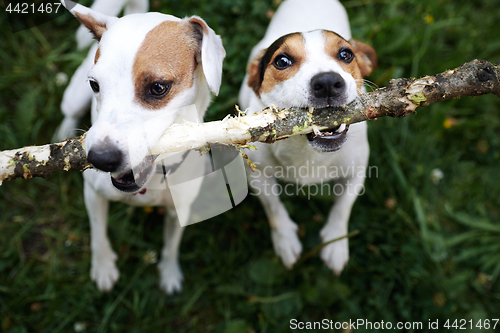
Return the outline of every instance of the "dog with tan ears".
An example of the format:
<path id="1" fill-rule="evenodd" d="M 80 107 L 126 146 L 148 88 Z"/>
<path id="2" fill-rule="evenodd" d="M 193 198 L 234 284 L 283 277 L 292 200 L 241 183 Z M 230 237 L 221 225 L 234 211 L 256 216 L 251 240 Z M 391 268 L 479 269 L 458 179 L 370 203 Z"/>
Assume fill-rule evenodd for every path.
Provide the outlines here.
<path id="1" fill-rule="evenodd" d="M 339 106 L 353 101 L 363 92 L 364 76 L 368 76 L 377 65 L 376 53 L 370 46 L 352 39 L 347 14 L 340 2 L 335 0 L 285 0 L 275 13 L 264 37 L 252 50 L 246 76 L 240 91 L 240 107 L 248 109 L 249 115 L 271 105 L 282 108 Z M 292 221 L 279 197 L 277 178 L 300 185 L 319 184 L 333 180 L 338 182 L 334 188 L 335 202 L 329 214 L 327 221 L 320 234 L 324 243 L 346 235 L 352 206 L 363 187 L 369 154 L 366 123 L 359 123 L 348 126 L 343 125 L 323 131 L 319 131 L 303 136 L 296 136 L 271 144 L 256 143 L 257 150 L 248 154 L 250 158 L 257 166 L 256 172 L 248 172 L 249 184 L 261 202 L 269 221 L 274 249 L 286 267 L 291 268 L 303 250 L 297 234 L 297 224 Z M 349 255 L 347 238 L 323 247 L 321 257 L 329 268 L 339 275 L 347 263 Z"/>
<path id="2" fill-rule="evenodd" d="M 115 262 L 117 257 L 107 236 L 107 220 L 109 201 L 119 201 L 138 206 L 155 206 L 162 205 L 168 208 L 165 218 L 164 243 L 159 264 L 162 289 L 169 293 L 181 290 L 182 275 L 178 262 L 178 250 L 183 230 L 179 223 L 179 216 L 185 216 L 198 193 L 201 182 L 193 182 L 189 192 L 179 194 L 174 206 L 172 190 L 166 185 L 165 175 L 175 176 L 177 168 L 184 165 L 192 167 L 194 172 L 203 173 L 204 164 L 197 162 L 197 151 L 176 155 L 160 165 L 159 158 L 148 154 L 163 132 L 174 122 L 181 122 L 185 119 L 196 121 L 188 111 L 194 108 L 196 117 L 201 121 L 210 101 L 210 91 L 217 95 L 221 82 L 222 64 L 225 53 L 220 37 L 199 17 L 195 16 L 182 19 L 169 15 L 157 13 L 131 14 L 120 18 L 104 15 L 96 11 L 69 1 L 61 1 L 94 36 L 98 43 L 93 66 L 88 74 L 88 80 L 95 99 L 92 108 L 92 125 L 87 134 L 85 144 L 88 160 L 97 169 L 90 169 L 84 172 L 84 195 L 91 228 L 91 276 L 100 290 L 110 290 L 119 278 L 119 273 Z"/>

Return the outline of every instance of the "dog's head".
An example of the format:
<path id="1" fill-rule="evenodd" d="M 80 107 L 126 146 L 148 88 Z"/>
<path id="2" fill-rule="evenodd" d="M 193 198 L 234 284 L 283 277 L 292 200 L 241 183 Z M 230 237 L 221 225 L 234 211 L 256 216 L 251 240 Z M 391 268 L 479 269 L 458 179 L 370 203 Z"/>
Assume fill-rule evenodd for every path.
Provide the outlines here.
<path id="1" fill-rule="evenodd" d="M 70 10 L 91 32 L 99 43 L 94 65 L 87 76 L 96 100 L 97 115 L 87 135 L 85 143 L 88 160 L 98 169 L 110 173 L 115 187 L 124 192 L 136 192 L 142 189 L 154 171 L 154 156 L 147 155 L 161 135 L 173 122 L 188 119 L 194 121 L 192 112 L 188 116 L 188 110 L 195 110 L 194 115 L 201 121 L 210 101 L 209 89 L 217 95 L 221 84 L 222 62 L 225 54 L 220 37 L 200 18 L 195 16 L 183 19 L 157 13 L 133 14 L 119 19 L 107 16 L 80 5 L 76 5 Z"/>
<path id="2" fill-rule="evenodd" d="M 310 32 L 288 34 L 278 39 L 269 47 L 258 54 L 251 62 L 248 68 L 248 84 L 265 106 L 274 105 L 282 108 L 311 106 L 315 107 L 338 106 L 351 102 L 362 92 L 363 76 L 368 76 L 377 65 L 377 57 L 373 48 L 363 43 L 353 40 L 347 41 L 334 32 L 323 30 L 315 30 Z M 312 147 L 321 152 L 330 152 L 338 150 L 346 142 L 348 127 L 344 125 L 323 131 L 321 135 L 308 134 L 309 143 Z"/>

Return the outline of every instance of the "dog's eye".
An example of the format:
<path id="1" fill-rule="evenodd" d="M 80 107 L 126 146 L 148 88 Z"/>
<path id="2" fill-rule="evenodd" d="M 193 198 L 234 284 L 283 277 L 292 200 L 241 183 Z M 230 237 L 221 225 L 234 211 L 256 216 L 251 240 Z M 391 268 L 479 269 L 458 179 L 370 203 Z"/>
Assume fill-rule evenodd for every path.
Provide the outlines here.
<path id="1" fill-rule="evenodd" d="M 155 97 L 163 97 L 168 91 L 170 87 L 170 83 L 156 82 L 152 84 L 150 88 L 150 93 Z"/>
<path id="2" fill-rule="evenodd" d="M 89 80 L 90 85 L 92 90 L 93 90 L 94 93 L 98 93 L 100 89 L 99 86 L 99 84 L 94 80 Z"/>
<path id="3" fill-rule="evenodd" d="M 344 62 L 349 63 L 354 59 L 354 54 L 352 51 L 352 50 L 346 48 L 340 50 L 338 56 L 340 60 Z"/>
<path id="4" fill-rule="evenodd" d="M 283 70 L 291 66 L 293 63 L 292 59 L 288 56 L 284 54 L 279 54 L 281 55 L 276 56 L 273 63 L 276 69 L 281 70 Z"/>

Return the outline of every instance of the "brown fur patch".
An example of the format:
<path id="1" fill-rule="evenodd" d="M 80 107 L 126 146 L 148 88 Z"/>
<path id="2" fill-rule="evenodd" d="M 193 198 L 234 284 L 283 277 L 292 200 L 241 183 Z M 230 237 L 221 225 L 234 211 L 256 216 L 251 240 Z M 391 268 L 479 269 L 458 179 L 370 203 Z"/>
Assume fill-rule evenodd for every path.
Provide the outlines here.
<path id="1" fill-rule="evenodd" d="M 360 88 L 363 84 L 363 77 L 357 61 L 357 53 L 349 43 L 344 39 L 338 35 L 330 31 L 322 31 L 325 39 L 325 52 L 331 56 L 341 67 L 345 72 L 351 74 L 356 81 L 358 88 Z M 339 51 L 345 48 L 351 49 L 355 55 L 354 59 L 349 63 L 347 63 L 339 59 Z"/>
<path id="2" fill-rule="evenodd" d="M 100 56 L 100 49 L 99 47 L 96 51 L 96 53 L 94 59 L 94 64 L 96 64 Z"/>
<path id="3" fill-rule="evenodd" d="M 248 67 L 247 72 L 249 76 L 248 79 L 248 86 L 253 89 L 254 92 L 258 95 L 259 95 L 260 85 L 261 61 L 266 51 L 267 50 L 261 50 L 257 56 L 252 60 Z"/>
<path id="4" fill-rule="evenodd" d="M 189 21 L 191 23 L 199 25 L 202 29 L 204 34 L 206 35 L 210 34 L 209 33 L 208 27 L 205 22 L 200 19 L 193 17 L 194 18 L 190 18 Z"/>
<path id="5" fill-rule="evenodd" d="M 193 74 L 196 68 L 196 58 L 199 48 L 199 43 L 196 39 L 192 26 L 187 22 L 165 21 L 154 28 L 149 32 L 140 47 L 135 59 L 133 70 L 133 79 L 135 90 L 135 101 L 146 108 L 153 109 L 160 109 L 164 107 L 178 94 L 192 87 L 193 83 Z M 150 94 L 150 86 L 156 82 L 166 83 L 170 84 L 170 88 L 167 94 L 161 98 L 156 98 Z"/>
<path id="6" fill-rule="evenodd" d="M 93 17 L 89 14 L 86 15 L 75 12 L 75 15 L 82 24 L 90 30 L 94 37 L 99 42 L 103 34 L 107 29 L 106 24 L 98 21 Z"/>
<path id="7" fill-rule="evenodd" d="M 370 46 L 364 43 L 351 39 L 349 42 L 353 48 L 357 58 L 357 62 L 361 72 L 361 76 L 367 76 L 378 66 L 378 61 L 376 53 L 374 49 Z"/>
<path id="8" fill-rule="evenodd" d="M 304 39 L 302 35 L 298 33 L 289 35 L 279 48 L 274 51 L 268 63 L 260 65 L 266 67 L 263 77 L 263 80 L 258 90 L 259 94 L 271 91 L 276 85 L 293 77 L 299 70 L 302 62 L 304 62 L 306 58 Z M 273 62 L 276 56 L 283 53 L 292 58 L 292 65 L 286 69 L 280 70 L 273 65 Z"/>

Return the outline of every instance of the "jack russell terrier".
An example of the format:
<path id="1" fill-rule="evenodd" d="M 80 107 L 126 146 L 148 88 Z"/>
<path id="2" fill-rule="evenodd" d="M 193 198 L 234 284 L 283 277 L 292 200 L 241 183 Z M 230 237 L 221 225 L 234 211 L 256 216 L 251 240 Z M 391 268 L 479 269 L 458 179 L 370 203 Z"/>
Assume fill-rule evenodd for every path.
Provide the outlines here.
<path id="1" fill-rule="evenodd" d="M 272 105 L 282 108 L 339 106 L 351 102 L 363 92 L 364 76 L 368 76 L 377 65 L 376 52 L 369 46 L 352 39 L 347 14 L 342 5 L 337 0 L 285 0 L 275 13 L 264 37 L 252 50 L 246 76 L 240 91 L 240 106 L 250 114 Z M 321 183 L 334 179 L 338 181 L 343 191 L 335 190 L 335 202 L 329 214 L 327 222 L 320 234 L 324 243 L 347 234 L 351 208 L 363 187 L 369 152 L 366 122 L 344 126 L 302 136 L 296 136 L 271 144 L 257 143 L 257 150 L 248 154 L 259 170 L 247 173 L 250 186 L 261 202 L 270 223 L 272 240 L 275 251 L 287 268 L 291 268 L 301 253 L 302 247 L 297 235 L 297 225 L 292 221 L 278 195 L 276 178 L 302 185 Z M 332 243 L 322 249 L 321 257 L 329 268 L 339 275 L 348 261 L 348 239 L 343 239 Z M 340 168 L 343 172 L 331 172 Z"/>
<path id="2" fill-rule="evenodd" d="M 182 19 L 158 13 L 133 14 L 118 18 L 105 15 L 83 6 L 67 1 L 61 2 L 88 28 L 98 42 L 98 46 L 93 66 L 87 77 L 95 98 L 92 108 L 92 123 L 85 140 L 85 148 L 89 162 L 98 170 L 90 169 L 84 172 L 84 196 L 91 227 L 91 276 L 100 290 L 106 291 L 111 289 L 120 275 L 115 263 L 117 257 L 110 244 L 107 234 L 107 220 L 109 201 L 120 201 L 137 206 L 154 206 L 165 205 L 168 209 L 165 217 L 164 241 L 159 268 L 161 279 L 161 288 L 169 294 L 181 289 L 182 274 L 178 264 L 178 250 L 183 230 L 179 223 L 179 216 L 188 212 L 198 193 L 201 182 L 193 182 L 190 191 L 177 196 L 174 209 L 173 190 L 166 186 L 165 173 L 175 178 L 177 168 L 181 163 L 196 172 L 203 173 L 204 164 L 197 161 L 199 153 L 194 151 L 174 155 L 167 164 L 157 168 L 159 158 L 147 154 L 170 124 L 192 117 L 188 111 L 195 109 L 195 115 L 201 120 L 210 102 L 210 91 L 217 95 L 221 83 L 222 65 L 225 54 L 220 37 L 200 18 L 196 16 Z"/>

